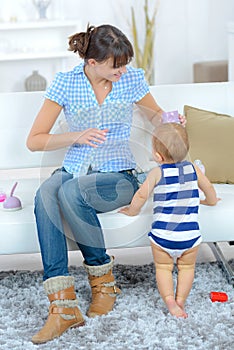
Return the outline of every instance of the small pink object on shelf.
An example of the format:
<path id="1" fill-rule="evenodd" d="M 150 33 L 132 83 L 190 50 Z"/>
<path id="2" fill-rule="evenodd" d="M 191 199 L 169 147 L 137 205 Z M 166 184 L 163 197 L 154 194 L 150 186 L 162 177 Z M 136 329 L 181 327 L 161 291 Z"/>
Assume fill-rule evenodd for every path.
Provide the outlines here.
<path id="1" fill-rule="evenodd" d="M 222 292 L 210 292 L 210 298 L 212 302 L 224 302 L 228 301 L 228 295 L 226 293 Z"/>
<path id="2" fill-rule="evenodd" d="M 177 110 L 169 112 L 163 112 L 162 117 L 162 122 L 165 123 L 180 123 L 179 116 L 179 114 Z"/>
<path id="3" fill-rule="evenodd" d="M 1 188 L 0 190 L 0 202 L 4 202 L 6 198 L 6 194 Z"/>

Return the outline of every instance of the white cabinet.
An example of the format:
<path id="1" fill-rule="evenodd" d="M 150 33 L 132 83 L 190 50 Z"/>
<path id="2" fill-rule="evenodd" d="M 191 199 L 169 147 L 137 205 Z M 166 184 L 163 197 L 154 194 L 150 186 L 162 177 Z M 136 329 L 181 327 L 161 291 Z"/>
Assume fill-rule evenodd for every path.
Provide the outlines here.
<path id="1" fill-rule="evenodd" d="M 33 70 L 37 70 L 46 78 L 49 83 L 57 71 L 61 71 L 68 70 L 79 62 L 79 56 L 68 50 L 68 37 L 76 32 L 81 31 L 81 25 L 79 20 L 46 20 L 44 21 L 6 23 L 0 23 L 0 71 L 1 77 L 0 88 L 0 92 L 15 91 L 24 91 L 24 80 L 31 74 Z"/>

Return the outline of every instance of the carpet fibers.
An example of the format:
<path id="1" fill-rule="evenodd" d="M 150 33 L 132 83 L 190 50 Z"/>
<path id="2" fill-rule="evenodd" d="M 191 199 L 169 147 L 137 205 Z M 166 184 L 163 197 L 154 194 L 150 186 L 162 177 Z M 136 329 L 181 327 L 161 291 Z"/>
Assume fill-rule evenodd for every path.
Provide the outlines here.
<path id="1" fill-rule="evenodd" d="M 187 319 L 178 319 L 170 315 L 164 305 L 156 288 L 154 264 L 139 266 L 122 265 L 118 264 L 114 267 L 114 273 L 123 293 L 117 299 L 114 310 L 108 315 L 89 320 L 85 315 L 86 326 L 69 330 L 59 338 L 48 343 L 36 346 L 31 343 L 30 339 L 43 325 L 47 317 L 48 301 L 42 286 L 42 271 L 11 271 L 2 276 L 0 283 L 0 350 L 27 350 L 31 349 L 46 350 L 101 350 L 105 349 L 124 350 L 199 350 L 234 350 L 234 290 L 232 285 L 228 284 L 225 276 L 217 263 L 198 263 L 193 288 L 188 298 L 186 310 L 189 315 Z M 90 291 L 86 274 L 83 268 L 71 266 L 70 271 L 74 277 L 80 308 L 84 315 L 88 307 L 90 298 Z M 211 302 L 209 296 L 210 291 L 222 291 L 227 293 L 229 298 L 228 302 Z M 176 270 L 173 275 L 176 279 Z"/>

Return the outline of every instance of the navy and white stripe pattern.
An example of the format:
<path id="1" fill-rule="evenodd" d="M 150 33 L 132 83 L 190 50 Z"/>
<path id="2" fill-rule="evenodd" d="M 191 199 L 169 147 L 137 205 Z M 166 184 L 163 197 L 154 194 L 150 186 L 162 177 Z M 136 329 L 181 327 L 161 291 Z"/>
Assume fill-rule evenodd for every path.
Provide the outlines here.
<path id="1" fill-rule="evenodd" d="M 197 180 L 197 176 L 192 163 L 186 161 L 178 163 L 161 165 L 162 176 L 159 182 L 155 187 L 153 200 L 154 200 L 152 231 L 148 234 L 151 240 L 162 247 L 169 249 L 181 250 L 191 248 L 196 242 L 201 240 L 198 221 L 197 219 L 199 206 L 199 194 Z"/>

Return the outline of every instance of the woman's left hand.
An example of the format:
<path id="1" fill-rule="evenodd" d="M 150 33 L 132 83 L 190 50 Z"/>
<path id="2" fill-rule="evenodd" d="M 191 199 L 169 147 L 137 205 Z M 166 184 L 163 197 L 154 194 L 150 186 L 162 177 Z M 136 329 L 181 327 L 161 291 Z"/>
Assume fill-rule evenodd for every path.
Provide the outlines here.
<path id="1" fill-rule="evenodd" d="M 180 114 L 179 113 L 179 118 L 181 125 L 185 127 L 187 122 L 187 120 L 185 116 Z"/>

